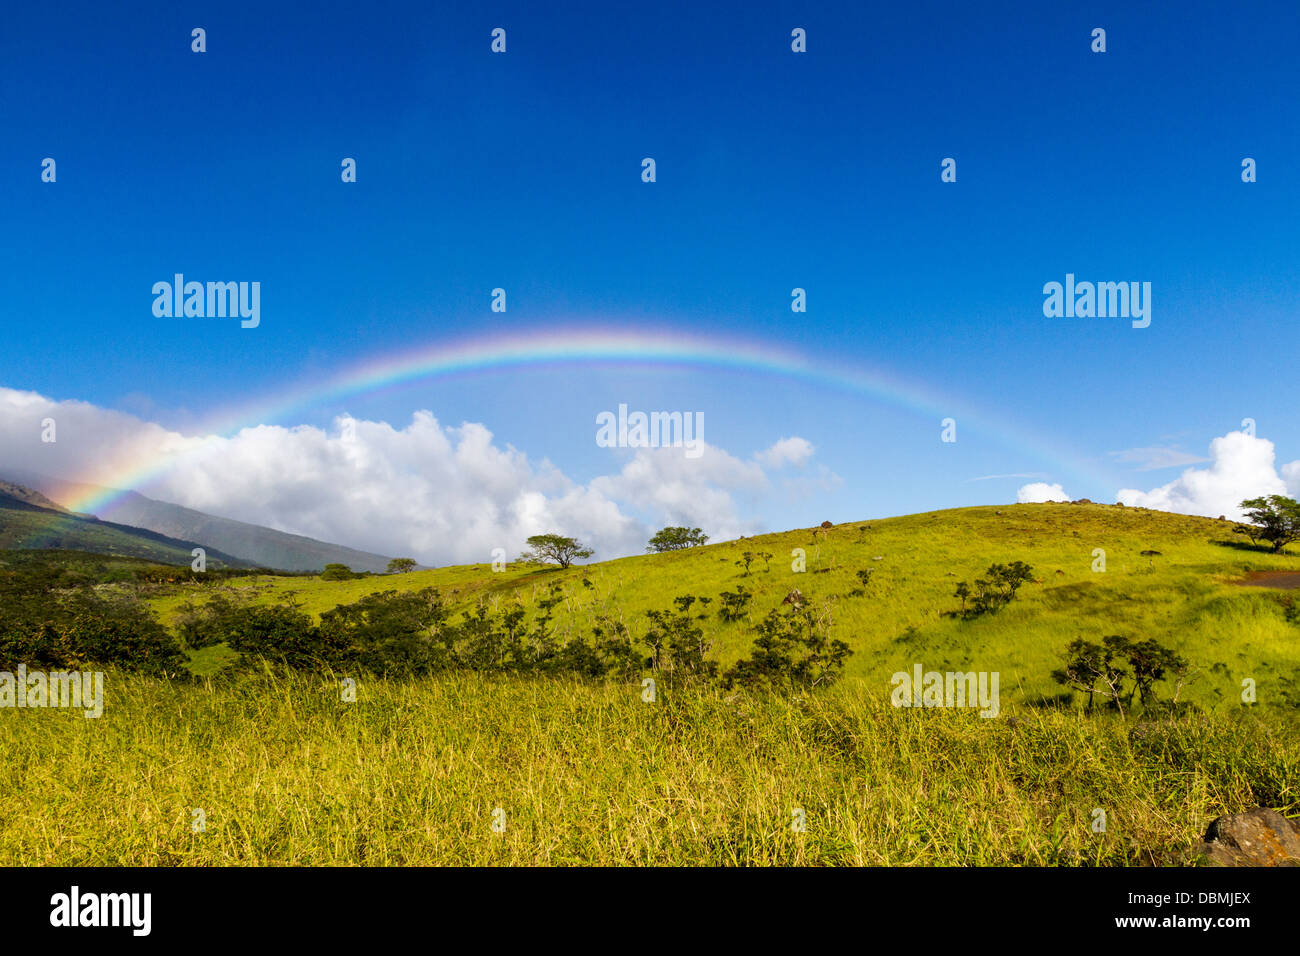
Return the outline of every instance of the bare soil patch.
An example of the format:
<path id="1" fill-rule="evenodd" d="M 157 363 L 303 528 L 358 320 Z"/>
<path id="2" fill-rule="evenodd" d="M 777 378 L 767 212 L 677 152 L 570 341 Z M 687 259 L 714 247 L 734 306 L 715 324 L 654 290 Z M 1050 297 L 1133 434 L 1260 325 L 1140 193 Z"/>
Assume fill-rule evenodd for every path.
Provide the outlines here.
<path id="1" fill-rule="evenodd" d="M 1248 574 L 1245 580 L 1238 583 L 1244 586 L 1266 587 L 1284 589 L 1300 589 L 1300 572 L 1284 571 L 1256 571 Z"/>

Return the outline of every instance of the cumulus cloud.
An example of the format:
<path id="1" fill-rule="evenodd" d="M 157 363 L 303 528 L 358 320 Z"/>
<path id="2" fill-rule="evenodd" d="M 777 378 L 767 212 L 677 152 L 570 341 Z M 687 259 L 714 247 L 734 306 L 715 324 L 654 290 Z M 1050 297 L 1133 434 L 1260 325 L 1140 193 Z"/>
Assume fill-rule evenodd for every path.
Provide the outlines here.
<path id="1" fill-rule="evenodd" d="M 814 446 L 806 440 L 798 436 L 781 438 L 767 449 L 755 455 L 757 461 L 767 468 L 776 469 L 788 464 L 803 467 L 814 453 Z"/>
<path id="2" fill-rule="evenodd" d="M 1210 445 L 1210 466 L 1202 469 L 1189 468 L 1173 481 L 1148 491 L 1121 489 L 1117 499 L 1124 504 L 1180 513 L 1216 517 L 1221 514 L 1234 519 L 1242 519 L 1239 503 L 1244 499 L 1273 494 L 1300 494 L 1300 460 L 1282 465 L 1280 472 L 1275 466 L 1275 450 L 1272 442 L 1243 432 L 1231 432 L 1213 440 Z"/>
<path id="3" fill-rule="evenodd" d="M 1052 501 L 1068 501 L 1072 500 L 1059 483 L 1051 484 L 1044 482 L 1035 482 L 1024 485 L 1018 490 L 1017 499 L 1019 503 L 1042 503 Z"/>
<path id="4" fill-rule="evenodd" d="M 808 462 L 814 449 L 804 438 L 784 438 L 748 461 L 707 445 L 699 458 L 688 458 L 680 447 L 645 448 L 613 453 L 624 458 L 618 471 L 578 484 L 547 460 L 534 460 L 510 445 L 500 445 L 484 424 L 442 425 L 430 411 L 417 411 L 405 426 L 352 419 L 338 419 L 332 429 L 255 425 L 230 436 L 187 436 L 133 416 L 74 401 L 55 401 L 34 393 L 0 388 L 0 465 L 116 488 L 144 462 L 157 463 L 156 476 L 134 491 L 205 512 L 381 553 L 409 555 L 426 564 L 485 562 L 499 546 L 513 559 L 529 535 L 553 530 L 578 537 L 595 548 L 599 559 L 641 552 L 650 533 L 666 524 L 700 526 L 718 541 L 763 530 L 758 520 L 742 513 L 735 496 L 754 502 L 774 491 L 765 469 Z M 40 442 L 41 421 L 55 419 L 57 442 Z"/>
<path id="5" fill-rule="evenodd" d="M 1287 486 L 1288 490 L 1288 496 L 1295 498 L 1300 498 L 1300 460 L 1284 464 L 1280 470 L 1281 475 Z"/>

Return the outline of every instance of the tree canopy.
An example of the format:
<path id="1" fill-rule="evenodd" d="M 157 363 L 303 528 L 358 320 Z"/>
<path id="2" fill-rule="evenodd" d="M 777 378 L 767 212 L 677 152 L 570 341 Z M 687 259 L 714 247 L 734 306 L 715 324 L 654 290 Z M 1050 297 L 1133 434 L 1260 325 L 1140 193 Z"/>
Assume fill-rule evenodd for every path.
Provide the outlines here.
<path id="1" fill-rule="evenodd" d="M 709 536 L 702 533 L 701 528 L 689 528 L 677 526 L 669 526 L 658 531 L 650 540 L 646 550 L 660 553 L 668 551 L 684 549 L 705 544 Z"/>
<path id="2" fill-rule="evenodd" d="M 554 533 L 532 535 L 526 540 L 529 548 L 521 557 L 523 561 L 559 564 L 561 568 L 568 568 L 575 559 L 591 557 L 594 553 L 592 549 L 583 545 L 575 539 Z"/>
<path id="3" fill-rule="evenodd" d="M 1250 524 L 1236 527 L 1237 532 L 1247 534 L 1253 541 L 1260 539 L 1270 544 L 1274 553 L 1280 552 L 1286 545 L 1300 539 L 1300 501 L 1280 495 L 1276 494 L 1244 500 L 1240 504 Z"/>

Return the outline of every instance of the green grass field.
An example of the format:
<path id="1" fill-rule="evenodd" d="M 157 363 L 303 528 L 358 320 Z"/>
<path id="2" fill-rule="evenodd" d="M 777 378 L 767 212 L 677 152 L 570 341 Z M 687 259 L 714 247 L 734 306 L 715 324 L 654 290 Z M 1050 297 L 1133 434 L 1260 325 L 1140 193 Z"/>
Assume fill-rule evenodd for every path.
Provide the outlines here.
<path id="1" fill-rule="evenodd" d="M 712 596 L 742 584 L 756 592 L 749 619 L 761 617 L 795 586 L 832 618 L 831 634 L 853 646 L 844 681 L 826 690 L 793 696 L 663 684 L 656 702 L 644 702 L 640 684 L 457 674 L 406 680 L 358 679 L 356 701 L 344 701 L 337 674 L 215 676 L 185 684 L 110 672 L 104 717 L 90 721 L 68 711 L 0 709 L 0 862 L 44 864 L 676 864 L 1101 865 L 1187 864 L 1212 817 L 1261 805 L 1300 813 L 1300 738 L 1297 733 L 1300 626 L 1287 621 L 1283 592 L 1234 584 L 1251 570 L 1300 570 L 1300 557 L 1249 550 L 1224 522 L 1101 505 L 1022 505 L 955 510 L 775 535 L 558 571 L 516 566 L 498 574 L 485 565 L 336 582 L 305 578 L 246 577 L 223 584 L 266 602 L 293 596 L 315 614 L 379 589 L 437 587 L 467 609 L 479 601 L 533 603 L 553 581 L 566 589 L 554 618 L 559 629 L 586 629 L 600 614 L 624 619 L 635 638 L 645 631 L 644 612 L 685 593 Z M 1184 695 L 1199 711 L 1151 720 L 1034 705 L 1061 690 L 1048 676 L 1069 639 L 1116 634 L 1155 639 L 1181 652 L 1202 674 Z M 973 710 L 892 708 L 888 677 L 917 663 L 927 668 L 1001 672 L 1001 715 L 984 720 Z M 958 605 L 952 588 L 998 561 L 1031 563 L 1037 579 L 1001 614 L 970 621 L 941 616 Z M 751 627 L 710 618 L 706 626 L 720 661 L 733 661 L 749 647 Z M 165 619 L 198 593 L 189 586 L 155 592 L 150 600 Z M 195 670 L 217 673 L 229 651 L 217 647 L 196 654 Z M 773 553 L 747 576 L 734 563 L 745 550 Z M 1246 676 L 1257 682 L 1258 704 L 1243 706 L 1239 687 Z M 807 571 L 791 572 L 793 548 L 806 550 Z M 855 570 L 878 569 L 860 596 Z M 1106 571 L 1092 571 L 1096 547 L 1106 551 Z M 1106 832 L 1093 832 L 1096 809 L 1106 811 Z"/>
<path id="2" fill-rule="evenodd" d="M 1205 707 L 1239 704 L 1242 679 L 1255 679 L 1260 703 L 1300 704 L 1300 629 L 1288 623 L 1276 591 L 1235 585 L 1251 570 L 1300 570 L 1300 556 L 1251 550 L 1227 522 L 1112 506 L 1045 504 L 960 509 L 836 526 L 824 535 L 805 530 L 551 571 L 517 565 L 495 574 L 488 564 L 332 582 L 309 578 L 246 578 L 231 584 L 262 601 L 282 600 L 291 593 L 313 615 L 377 590 L 435 587 L 464 608 L 484 600 L 496 608 L 517 600 L 531 608 L 553 581 L 563 584 L 567 600 L 555 611 L 560 628 L 589 628 L 601 614 L 621 618 L 636 638 L 646 630 L 645 611 L 669 606 L 673 597 L 685 593 L 714 597 L 741 584 L 755 592 L 747 618 L 758 620 L 794 587 L 830 615 L 832 634 L 854 648 L 845 672 L 883 690 L 892 674 L 919 662 L 929 669 L 999 671 L 1004 704 L 1060 692 L 1049 676 L 1069 640 L 1118 634 L 1158 640 L 1182 653 L 1202 672 L 1183 697 Z M 968 622 L 941 616 L 960 605 L 952 593 L 957 581 L 977 578 L 990 563 L 1023 560 L 1033 566 L 1037 581 L 1023 587 L 1016 602 L 996 616 Z M 704 625 L 718 659 L 727 664 L 746 653 L 752 635 L 746 621 L 727 624 L 712 616 Z M 166 621 L 193 592 L 180 588 L 151 602 Z M 211 672 L 225 659 L 220 647 L 197 654 L 196 670 Z M 772 553 L 772 561 L 755 560 L 747 577 L 735 563 L 744 551 Z M 858 569 L 875 568 L 864 594 L 852 597 Z M 795 547 L 806 552 L 806 572 L 790 571 Z M 1096 547 L 1106 550 L 1105 572 L 1092 571 Z M 1143 550 L 1159 550 L 1161 556 L 1141 557 Z"/>

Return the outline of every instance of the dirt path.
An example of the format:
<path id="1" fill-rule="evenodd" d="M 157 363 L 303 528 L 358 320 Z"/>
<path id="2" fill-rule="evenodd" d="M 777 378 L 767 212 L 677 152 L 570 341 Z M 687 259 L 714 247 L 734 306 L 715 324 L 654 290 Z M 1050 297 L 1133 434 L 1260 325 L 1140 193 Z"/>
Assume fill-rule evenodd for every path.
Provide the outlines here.
<path id="1" fill-rule="evenodd" d="M 1249 573 L 1244 581 L 1237 582 L 1244 586 L 1266 587 L 1284 589 L 1300 589 L 1300 572 L 1284 571 L 1258 571 Z"/>

